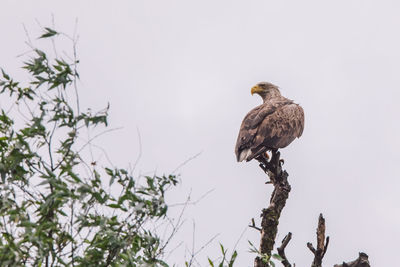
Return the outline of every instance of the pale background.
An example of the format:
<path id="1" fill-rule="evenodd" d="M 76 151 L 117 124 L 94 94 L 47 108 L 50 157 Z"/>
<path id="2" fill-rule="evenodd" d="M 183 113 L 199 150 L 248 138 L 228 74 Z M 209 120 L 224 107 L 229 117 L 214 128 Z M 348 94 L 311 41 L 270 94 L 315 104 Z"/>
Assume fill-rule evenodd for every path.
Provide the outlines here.
<path id="1" fill-rule="evenodd" d="M 217 233 L 221 235 L 196 258 L 205 266 L 207 254 L 214 258 L 218 255 L 218 241 L 231 250 L 239 239 L 237 266 L 252 266 L 254 256 L 248 252 L 248 240 L 258 244 L 259 234 L 250 228 L 239 238 L 252 217 L 258 219 L 261 209 L 268 204 L 271 186 L 264 185 L 265 177 L 255 162 L 240 164 L 235 162 L 234 147 L 239 126 L 246 112 L 262 102 L 259 96 L 250 96 L 250 88 L 259 81 L 270 81 L 280 86 L 282 94 L 302 105 L 307 116 L 303 137 L 282 151 L 292 188 L 289 200 L 281 218 L 278 243 L 288 231 L 293 232 L 293 238 L 287 249 L 288 258 L 298 266 L 311 266 L 312 255 L 305 246 L 308 241 L 315 243 L 315 230 L 319 213 L 323 212 L 327 221 L 327 232 L 331 237 L 331 243 L 324 261 L 327 266 L 355 259 L 361 250 L 367 253 L 373 266 L 394 266 L 393 260 L 399 251 L 400 225 L 399 162 L 400 108 L 398 104 L 400 76 L 400 3 L 396 1 L 341 0 L 331 1 L 193 1 L 185 0 L 165 1 L 20 1 L 2 0 L 0 22 L 1 38 L 0 63 L 9 73 L 18 75 L 22 59 L 15 57 L 26 51 L 24 25 L 34 37 L 41 32 L 35 20 L 44 26 L 50 25 L 54 14 L 56 29 L 72 34 L 77 17 L 80 37 L 78 45 L 83 105 L 99 108 L 111 103 L 110 121 L 113 127 L 124 126 L 122 130 L 104 136 L 99 142 L 107 150 L 114 163 L 123 166 L 135 161 L 139 153 L 138 128 L 141 134 L 142 154 L 137 169 L 142 172 L 168 173 L 197 153 L 203 152 L 180 169 L 182 184 L 168 198 L 174 203 L 183 201 L 191 189 L 194 200 L 210 190 L 215 190 L 195 205 L 189 207 L 184 216 L 187 222 L 174 242 L 186 242 L 168 259 L 183 267 L 185 245 L 190 251 L 192 244 L 192 221 L 196 224 L 195 245 L 198 249 Z M 171 210 L 171 215 L 180 212 L 178 207 Z"/>

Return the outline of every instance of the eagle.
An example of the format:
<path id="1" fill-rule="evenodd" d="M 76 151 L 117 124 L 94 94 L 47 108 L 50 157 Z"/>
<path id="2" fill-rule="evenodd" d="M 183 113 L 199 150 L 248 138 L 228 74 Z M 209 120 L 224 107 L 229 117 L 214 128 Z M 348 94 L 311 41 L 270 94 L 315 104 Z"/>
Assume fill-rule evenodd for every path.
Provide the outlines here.
<path id="1" fill-rule="evenodd" d="M 283 148 L 289 145 L 295 138 L 299 138 L 302 135 L 304 127 L 304 112 L 302 107 L 291 100 L 282 96 L 277 85 L 267 82 L 261 82 L 251 88 L 251 94 L 256 94 L 260 95 L 264 103 L 251 110 L 245 117 L 242 122 L 238 136 L 235 151 L 236 157 L 238 162 L 245 161 L 249 161 L 260 156 L 265 155 L 267 151 L 271 151 L 276 152 L 279 148 Z"/>

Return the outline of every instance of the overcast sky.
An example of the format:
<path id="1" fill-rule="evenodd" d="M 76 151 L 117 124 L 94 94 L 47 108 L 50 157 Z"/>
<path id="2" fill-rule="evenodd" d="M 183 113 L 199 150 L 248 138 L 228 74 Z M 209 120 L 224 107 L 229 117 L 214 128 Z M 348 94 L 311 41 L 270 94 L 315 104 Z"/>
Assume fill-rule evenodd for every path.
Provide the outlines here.
<path id="1" fill-rule="evenodd" d="M 262 208 L 267 207 L 272 187 L 264 184 L 266 178 L 255 162 L 237 164 L 234 154 L 234 146 L 241 121 L 246 113 L 261 102 L 261 98 L 250 95 L 250 88 L 259 81 L 268 81 L 279 85 L 283 95 L 302 105 L 306 118 L 304 135 L 282 151 L 292 190 L 280 220 L 278 242 L 291 230 L 293 238 L 286 250 L 287 257 L 298 266 L 310 266 L 313 256 L 306 246 L 309 241 L 316 242 L 315 230 L 319 213 L 323 213 L 327 222 L 327 234 L 331 236 L 330 246 L 324 261 L 327 266 L 355 259 L 360 251 L 368 253 L 372 266 L 393 266 L 393 257 L 398 254 L 400 233 L 400 163 L 400 131 L 398 99 L 400 95 L 400 1 L 347 0 L 325 1 L 231 1 L 148 0 L 112 1 L 23 1 L 3 0 L 1 4 L 0 26 L 1 34 L 0 65 L 17 76 L 22 59 L 16 56 L 27 50 L 23 23 L 33 37 L 40 32 L 36 20 L 43 26 L 51 25 L 51 16 L 54 15 L 56 29 L 72 34 L 77 17 L 80 39 L 78 45 L 83 105 L 98 108 L 111 104 L 110 119 L 112 127 L 124 127 L 98 140 L 116 165 L 125 166 L 136 159 L 139 153 L 138 128 L 141 134 L 142 153 L 137 172 L 169 173 L 187 159 L 200 152 L 199 156 L 179 169 L 183 184 L 169 196 L 172 202 L 181 202 L 192 188 L 192 198 L 196 199 L 209 190 L 215 191 L 185 212 L 187 222 L 175 241 L 184 240 L 190 249 L 192 245 L 192 221 L 196 222 L 195 245 L 199 248 L 213 236 L 220 233 L 215 242 L 197 257 L 206 267 L 206 255 L 217 256 L 218 240 L 231 250 L 252 218 L 258 219 Z M 248 252 L 248 240 L 258 244 L 260 234 L 249 228 L 238 243 L 239 258 L 237 266 L 252 266 L 254 256 Z M 169 259 L 183 267 L 184 246 Z"/>

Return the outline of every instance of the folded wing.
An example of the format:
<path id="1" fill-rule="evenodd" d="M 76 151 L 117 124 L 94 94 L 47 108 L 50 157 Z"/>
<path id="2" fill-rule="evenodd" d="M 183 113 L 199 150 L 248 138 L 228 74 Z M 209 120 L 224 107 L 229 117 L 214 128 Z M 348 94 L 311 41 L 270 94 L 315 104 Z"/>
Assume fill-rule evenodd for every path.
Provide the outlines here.
<path id="1" fill-rule="evenodd" d="M 236 156 L 238 161 L 248 161 L 256 157 L 267 150 L 283 148 L 290 144 L 296 137 L 300 137 L 304 128 L 304 114 L 303 109 L 292 101 L 280 96 L 280 98 L 269 101 L 251 110 L 245 117 L 241 125 L 235 149 Z"/>

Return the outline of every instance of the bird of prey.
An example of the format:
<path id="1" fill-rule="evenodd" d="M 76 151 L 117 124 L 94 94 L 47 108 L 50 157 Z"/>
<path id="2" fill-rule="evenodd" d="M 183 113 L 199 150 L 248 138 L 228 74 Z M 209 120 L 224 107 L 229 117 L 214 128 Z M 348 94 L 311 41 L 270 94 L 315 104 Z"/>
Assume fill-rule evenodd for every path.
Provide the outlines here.
<path id="1" fill-rule="evenodd" d="M 302 134 L 304 127 L 304 112 L 301 106 L 282 96 L 277 86 L 267 82 L 261 82 L 251 88 L 251 94 L 259 94 L 262 98 L 264 103 L 251 110 L 244 118 L 240 128 L 235 149 L 235 153 L 238 161 L 249 161 L 262 155 L 265 155 L 267 151 L 276 151 L 289 145 L 296 137 L 299 138 Z"/>

